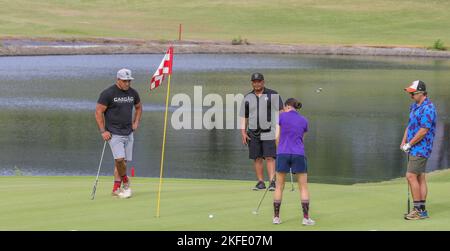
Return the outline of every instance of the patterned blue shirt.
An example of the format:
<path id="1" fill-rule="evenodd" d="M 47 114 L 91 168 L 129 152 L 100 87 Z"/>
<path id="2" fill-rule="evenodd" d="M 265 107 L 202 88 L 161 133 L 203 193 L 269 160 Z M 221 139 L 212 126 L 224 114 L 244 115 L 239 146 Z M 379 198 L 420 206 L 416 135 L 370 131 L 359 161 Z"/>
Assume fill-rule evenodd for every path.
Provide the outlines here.
<path id="1" fill-rule="evenodd" d="M 436 121 L 436 111 L 435 107 L 431 101 L 427 97 L 420 106 L 414 102 L 410 107 L 410 113 L 408 125 L 407 136 L 407 142 L 410 142 L 417 133 L 420 128 L 428 128 L 429 130 L 423 139 L 413 146 L 410 151 L 410 155 L 414 156 L 419 157 L 429 158 L 431 154 L 432 150 L 433 141 L 435 133 Z"/>

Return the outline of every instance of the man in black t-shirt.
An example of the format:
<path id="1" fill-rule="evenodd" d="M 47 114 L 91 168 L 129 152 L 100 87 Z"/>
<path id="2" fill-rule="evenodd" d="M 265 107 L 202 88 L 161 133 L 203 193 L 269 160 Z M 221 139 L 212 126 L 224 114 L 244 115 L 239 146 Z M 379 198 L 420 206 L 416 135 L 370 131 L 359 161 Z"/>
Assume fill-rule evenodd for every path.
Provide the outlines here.
<path id="1" fill-rule="evenodd" d="M 139 95 L 136 90 L 130 87 L 132 78 L 130 69 L 122 69 L 117 72 L 117 79 L 116 84 L 109 87 L 101 93 L 97 102 L 95 116 L 97 124 L 103 139 L 108 142 L 112 151 L 115 162 L 114 173 L 114 183 L 112 195 L 123 198 L 127 198 L 131 197 L 131 191 L 129 181 L 127 174 L 126 162 L 132 160 L 133 142 L 133 133 L 138 128 L 142 113 L 142 106 Z M 133 118 L 133 106 L 135 110 L 134 120 Z M 120 188 L 123 182 L 123 189 Z"/>
<path id="2" fill-rule="evenodd" d="M 241 131 L 242 143 L 249 146 L 249 158 L 253 160 L 256 174 L 258 181 L 253 190 L 261 190 L 266 189 L 264 181 L 264 174 L 263 163 L 266 159 L 267 170 L 270 182 L 269 188 L 270 192 L 275 190 L 275 184 L 274 180 L 275 172 L 276 145 L 275 140 L 275 131 L 278 112 L 283 109 L 283 103 L 281 98 L 277 92 L 265 87 L 264 76 L 260 73 L 253 73 L 251 79 L 253 90 L 246 94 L 240 108 L 241 126 Z"/>

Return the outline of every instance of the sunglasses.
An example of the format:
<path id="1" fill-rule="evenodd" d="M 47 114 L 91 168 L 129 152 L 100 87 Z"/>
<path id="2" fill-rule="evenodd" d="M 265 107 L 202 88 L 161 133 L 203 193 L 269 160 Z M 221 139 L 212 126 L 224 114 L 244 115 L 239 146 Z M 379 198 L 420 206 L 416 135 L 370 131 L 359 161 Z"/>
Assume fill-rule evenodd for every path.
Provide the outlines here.
<path id="1" fill-rule="evenodd" d="M 413 96 L 421 93 L 423 92 L 411 92 L 410 95 Z"/>

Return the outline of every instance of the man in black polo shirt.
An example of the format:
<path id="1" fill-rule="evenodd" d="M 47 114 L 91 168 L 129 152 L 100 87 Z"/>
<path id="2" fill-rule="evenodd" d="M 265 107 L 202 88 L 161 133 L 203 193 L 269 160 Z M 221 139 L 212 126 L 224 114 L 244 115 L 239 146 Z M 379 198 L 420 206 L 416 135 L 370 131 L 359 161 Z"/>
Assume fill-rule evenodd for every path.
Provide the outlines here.
<path id="1" fill-rule="evenodd" d="M 106 89 L 101 93 L 97 102 L 95 116 L 97 124 L 103 139 L 108 142 L 112 151 L 115 163 L 114 172 L 114 184 L 112 192 L 112 196 L 117 196 L 121 198 L 127 198 L 131 197 L 131 190 L 129 186 L 129 180 L 127 176 L 127 171 L 126 162 L 132 160 L 133 143 L 134 141 L 133 132 L 137 130 L 141 118 L 142 110 L 142 106 L 139 95 L 136 90 L 130 87 L 132 78 L 130 69 L 122 69 L 117 72 L 117 80 L 115 84 Z M 134 120 L 132 117 L 133 108 L 135 108 Z M 120 188 L 123 182 L 123 189 Z"/>
<path id="2" fill-rule="evenodd" d="M 267 170 L 270 182 L 269 191 L 275 191 L 275 185 L 274 179 L 275 171 L 276 146 L 275 139 L 275 131 L 276 119 L 279 111 L 283 109 L 283 103 L 281 98 L 277 92 L 264 86 L 264 76 L 260 73 L 253 73 L 251 79 L 253 90 L 247 94 L 245 96 L 240 109 L 242 143 L 249 146 L 249 158 L 253 160 L 256 174 L 258 181 L 253 190 L 261 190 L 266 189 L 264 181 L 264 176 L 263 161 L 266 160 Z"/>

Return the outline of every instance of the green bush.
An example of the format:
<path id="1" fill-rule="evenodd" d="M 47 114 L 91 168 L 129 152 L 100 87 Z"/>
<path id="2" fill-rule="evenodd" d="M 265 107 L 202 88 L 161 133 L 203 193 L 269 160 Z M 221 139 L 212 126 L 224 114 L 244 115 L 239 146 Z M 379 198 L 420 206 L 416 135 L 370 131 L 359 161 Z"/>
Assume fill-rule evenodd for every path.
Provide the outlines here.
<path id="1" fill-rule="evenodd" d="M 445 48 L 443 41 L 441 39 L 437 39 L 436 42 L 435 40 L 431 48 L 431 49 L 435 50 L 439 50 L 441 51 L 446 50 L 446 46 Z"/>
<path id="2" fill-rule="evenodd" d="M 238 38 L 233 38 L 231 43 L 233 44 L 231 45 L 244 45 L 242 44 L 248 45 L 250 44 L 247 39 L 242 39 L 240 35 Z"/>

